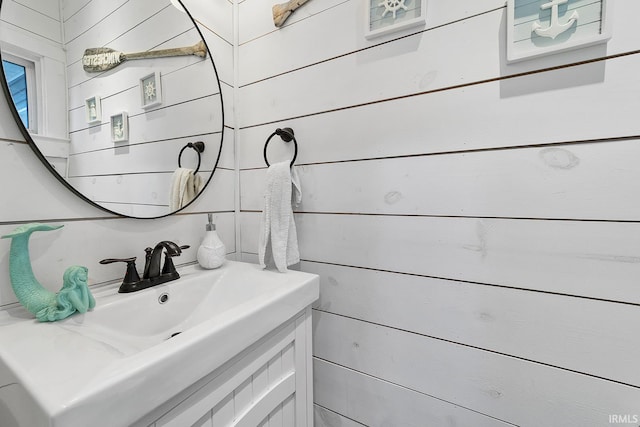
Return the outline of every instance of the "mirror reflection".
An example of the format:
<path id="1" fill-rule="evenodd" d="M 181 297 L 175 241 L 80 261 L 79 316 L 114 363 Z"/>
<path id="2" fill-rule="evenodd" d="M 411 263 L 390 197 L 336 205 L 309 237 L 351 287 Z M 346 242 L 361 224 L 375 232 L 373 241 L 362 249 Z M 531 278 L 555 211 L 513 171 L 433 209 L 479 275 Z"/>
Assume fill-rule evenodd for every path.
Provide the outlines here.
<path id="1" fill-rule="evenodd" d="M 224 122 L 220 85 L 213 61 L 194 22 L 176 0 L 2 0 L 0 14 L 0 40 L 5 81 L 2 86 L 11 93 L 15 107 L 14 115 L 39 156 L 57 177 L 90 202 L 112 212 L 128 216 L 146 218 L 165 216 L 182 208 L 195 198 L 210 179 L 220 155 Z"/>

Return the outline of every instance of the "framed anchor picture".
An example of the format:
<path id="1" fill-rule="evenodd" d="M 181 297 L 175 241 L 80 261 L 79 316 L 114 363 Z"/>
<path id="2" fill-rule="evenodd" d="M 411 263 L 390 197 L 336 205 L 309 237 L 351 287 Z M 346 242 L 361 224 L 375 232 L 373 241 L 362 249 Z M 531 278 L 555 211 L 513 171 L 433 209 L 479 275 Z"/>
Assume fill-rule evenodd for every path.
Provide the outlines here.
<path id="1" fill-rule="evenodd" d="M 366 23 L 365 36 L 367 39 L 418 26 L 424 26 L 426 21 L 426 12 L 427 0 L 365 0 Z"/>
<path id="2" fill-rule="evenodd" d="M 507 62 L 514 62 L 544 55 L 552 54 L 605 42 L 611 37 L 610 6 L 612 0 L 507 0 Z"/>

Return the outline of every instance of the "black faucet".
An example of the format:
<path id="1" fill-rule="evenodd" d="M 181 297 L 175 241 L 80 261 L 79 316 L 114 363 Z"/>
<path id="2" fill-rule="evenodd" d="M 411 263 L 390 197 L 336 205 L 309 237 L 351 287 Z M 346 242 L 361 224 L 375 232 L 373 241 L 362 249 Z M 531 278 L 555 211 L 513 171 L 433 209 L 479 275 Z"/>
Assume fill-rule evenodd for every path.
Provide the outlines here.
<path id="1" fill-rule="evenodd" d="M 123 262 L 127 263 L 127 270 L 123 281 L 118 292 L 123 293 L 128 293 L 144 289 L 174 280 L 180 277 L 173 263 L 172 258 L 181 254 L 183 249 L 188 249 L 189 245 L 180 246 L 170 241 L 160 241 L 153 249 L 149 247 L 145 249 L 145 265 L 142 279 L 140 278 L 135 265 L 136 257 L 121 259 L 105 259 L 100 261 L 100 264 L 109 264 L 115 262 Z M 165 251 L 165 260 L 161 271 L 160 267 L 162 252 Z"/>
<path id="2" fill-rule="evenodd" d="M 147 254 L 145 264 L 143 279 L 154 279 L 166 274 L 177 275 L 177 279 L 179 276 L 171 259 L 172 257 L 181 255 L 181 248 L 173 242 L 169 241 L 161 241 L 149 252 L 150 247 L 144 250 Z M 160 268 L 160 262 L 163 251 L 166 250 L 165 263 L 162 272 Z"/>

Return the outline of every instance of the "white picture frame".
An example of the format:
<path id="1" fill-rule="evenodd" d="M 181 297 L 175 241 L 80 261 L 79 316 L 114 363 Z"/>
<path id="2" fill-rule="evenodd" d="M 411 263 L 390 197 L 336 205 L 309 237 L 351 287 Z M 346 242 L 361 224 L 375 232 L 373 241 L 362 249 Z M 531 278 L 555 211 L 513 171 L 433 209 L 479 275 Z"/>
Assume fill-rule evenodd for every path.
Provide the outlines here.
<path id="1" fill-rule="evenodd" d="M 86 122 L 89 124 L 94 124 L 101 123 L 102 119 L 101 100 L 100 96 L 95 95 L 85 100 Z"/>
<path id="2" fill-rule="evenodd" d="M 527 0 L 507 0 L 507 37 L 506 50 L 507 64 L 520 61 L 590 46 L 607 42 L 611 37 L 611 14 L 612 0 L 541 0 L 534 2 Z M 549 34 L 539 35 L 545 31 Z M 551 23 L 555 20 L 555 26 Z"/>
<path id="3" fill-rule="evenodd" d="M 162 92 L 161 77 L 159 72 L 153 72 L 141 78 L 139 83 L 140 89 L 141 108 L 146 109 L 162 104 Z"/>
<path id="4" fill-rule="evenodd" d="M 128 118 L 128 113 L 123 111 L 117 114 L 111 116 L 110 125 L 110 129 L 112 142 L 121 142 L 128 141 L 129 137 Z"/>
<path id="5" fill-rule="evenodd" d="M 426 25 L 426 16 L 427 0 L 365 0 L 365 38 L 369 39 L 399 31 L 415 27 Z"/>

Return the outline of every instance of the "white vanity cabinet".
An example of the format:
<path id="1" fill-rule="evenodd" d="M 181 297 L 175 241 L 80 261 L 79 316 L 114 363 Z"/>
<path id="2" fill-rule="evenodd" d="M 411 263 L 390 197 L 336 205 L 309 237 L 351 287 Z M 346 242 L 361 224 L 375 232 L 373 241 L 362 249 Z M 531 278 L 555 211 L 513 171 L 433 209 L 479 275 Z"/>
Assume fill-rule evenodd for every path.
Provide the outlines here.
<path id="1" fill-rule="evenodd" d="M 311 309 L 307 308 L 297 316 L 279 327 L 221 367 L 161 407 L 155 410 L 135 425 L 155 427 L 263 427 L 312 427 Z M 151 424 L 148 419 L 156 419 Z"/>
<path id="2" fill-rule="evenodd" d="M 294 271 L 285 274 L 264 270 L 257 265 L 228 261 L 221 268 L 211 271 L 192 266 L 180 269 L 181 279 L 130 294 L 119 294 L 115 285 L 95 294 L 97 304 L 93 311 L 53 323 L 35 322 L 24 309 L 0 311 L 0 427 L 93 427 L 288 426 L 303 427 L 312 426 L 311 305 L 319 297 L 319 279 L 317 275 Z"/>

